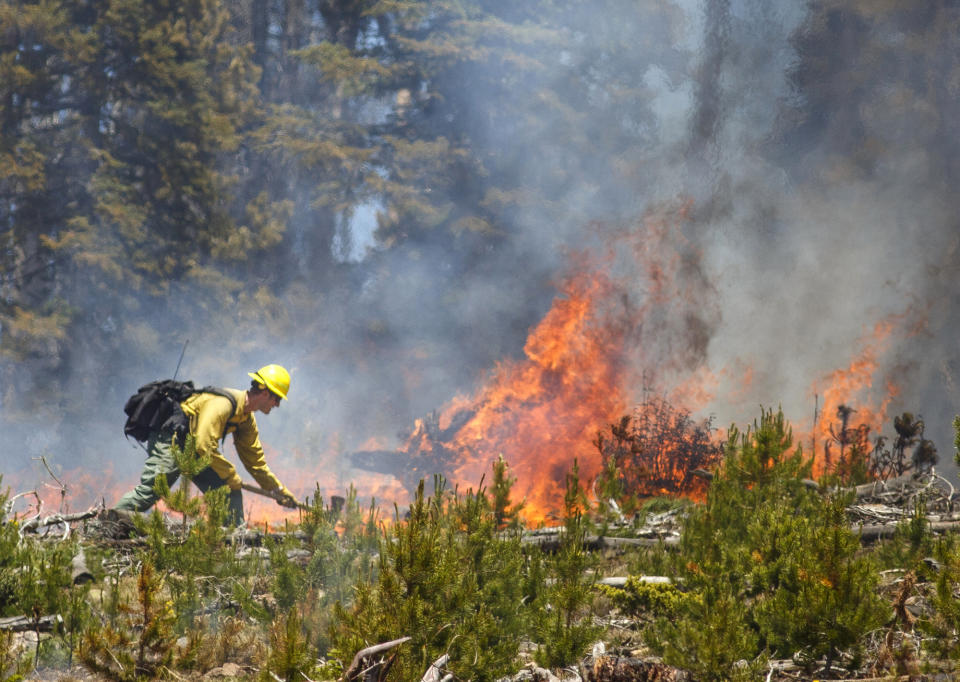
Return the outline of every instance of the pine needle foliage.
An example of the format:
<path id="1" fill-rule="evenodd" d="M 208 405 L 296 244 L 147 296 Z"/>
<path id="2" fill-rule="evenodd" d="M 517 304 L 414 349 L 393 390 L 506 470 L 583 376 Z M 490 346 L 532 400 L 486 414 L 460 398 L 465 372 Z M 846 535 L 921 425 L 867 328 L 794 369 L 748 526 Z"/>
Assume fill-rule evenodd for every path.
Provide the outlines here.
<path id="1" fill-rule="evenodd" d="M 131 682 L 145 678 L 156 678 L 173 663 L 175 638 L 172 626 L 175 620 L 172 601 L 166 598 L 164 581 L 149 561 L 143 561 L 137 581 L 137 603 L 125 605 L 120 618 L 113 624 L 95 625 L 86 631 L 79 648 L 80 659 L 88 669 L 111 680 Z"/>
<path id="2" fill-rule="evenodd" d="M 209 605 L 217 602 L 227 596 L 220 592 L 231 580 L 244 576 L 249 570 L 248 562 L 237 558 L 233 548 L 227 537 L 228 501 L 226 488 L 209 490 L 203 497 L 203 513 L 191 520 L 189 529 L 182 538 L 175 541 L 169 537 L 163 564 L 158 563 L 158 568 L 166 571 L 178 620 L 177 627 L 181 633 L 192 625 L 194 620 Z"/>
<path id="3" fill-rule="evenodd" d="M 188 437 L 182 449 L 174 442 L 172 452 L 181 474 L 180 484 L 175 492 L 170 490 L 164 475 L 158 476 L 154 488 L 170 509 L 182 515 L 181 531 L 175 536 L 168 527 L 162 513 L 155 508 L 141 524 L 141 530 L 145 533 L 151 559 L 155 568 L 167 576 L 178 621 L 177 626 L 179 632 L 185 632 L 194 624 L 194 620 L 210 602 L 219 599 L 222 585 L 247 571 L 245 563 L 237 559 L 227 538 L 227 527 L 230 522 L 226 488 L 211 489 L 201 496 L 192 495 L 190 480 L 209 463 L 209 457 L 197 457 L 193 437 Z"/>
<path id="4" fill-rule="evenodd" d="M 931 599 L 933 613 L 919 619 L 916 625 L 918 630 L 927 636 L 924 641 L 929 650 L 935 655 L 954 661 L 960 661 L 960 601 L 955 597 L 960 586 L 960 536 L 953 534 L 937 540 L 934 546 L 934 556 L 939 566 L 933 578 L 935 587 Z M 954 443 L 956 452 L 955 459 L 960 465 L 960 415 L 953 420 L 955 436 Z"/>
<path id="5" fill-rule="evenodd" d="M 493 464 L 493 484 L 491 490 L 491 495 L 494 514 L 494 520 L 499 531 L 507 528 L 518 529 L 520 522 L 520 514 L 524 505 L 522 501 L 516 504 L 511 503 L 511 489 L 517 478 L 510 476 L 509 466 L 501 453 Z"/>
<path id="6" fill-rule="evenodd" d="M 691 670 L 699 678 L 710 680 L 729 679 L 745 670 L 738 661 L 747 661 L 747 670 L 760 670 L 767 654 L 787 658 L 798 652 L 809 661 L 825 656 L 829 665 L 840 650 L 856 652 L 860 638 L 890 615 L 876 593 L 877 572 L 870 562 L 858 554 L 859 543 L 843 515 L 847 500 L 837 495 L 826 502 L 802 483 L 810 474 L 810 463 L 792 443 L 791 431 L 781 411 L 763 410 L 760 420 L 744 433 L 731 426 L 723 462 L 712 481 L 705 504 L 693 508 L 686 520 L 674 571 L 695 599 L 686 600 L 677 619 L 661 619 L 647 631 L 648 642 L 669 662 Z"/>
<path id="7" fill-rule="evenodd" d="M 275 620 L 270 632 L 270 648 L 267 659 L 267 664 L 260 677 L 263 682 L 274 682 L 279 679 L 288 682 L 294 682 L 314 676 L 315 660 L 311 653 L 309 642 L 310 635 L 301 630 L 302 622 L 296 609 L 292 607 L 287 613 Z"/>
<path id="8" fill-rule="evenodd" d="M 0 523 L 0 615 L 24 615 L 33 622 L 38 637 L 32 647 L 32 664 L 38 667 L 43 661 L 54 665 L 69 660 L 71 640 L 85 623 L 87 610 L 83 601 L 87 587 L 73 585 L 71 577 L 71 560 L 80 550 L 76 541 L 46 543 L 43 538 L 30 535 L 19 537 L 20 523 Z M 56 625 L 53 638 L 40 638 L 39 626 L 43 618 L 58 615 L 63 617 L 63 623 Z M 0 496 L 0 510 L 6 511 L 6 494 Z"/>
<path id="9" fill-rule="evenodd" d="M 953 421 L 954 434 L 954 441 L 955 455 L 954 459 L 957 464 L 960 465 L 960 416 L 956 416 Z"/>
<path id="10" fill-rule="evenodd" d="M 933 556 L 938 549 L 927 516 L 926 504 L 922 496 L 917 497 L 911 514 L 897 524 L 896 532 L 891 539 L 880 542 L 873 554 L 879 567 L 883 569 L 900 569 L 925 573 L 926 569 L 924 559 Z"/>
<path id="11" fill-rule="evenodd" d="M 315 638 L 313 645 L 319 650 L 326 651 L 330 646 L 328 634 L 333 620 L 333 605 L 337 603 L 349 603 L 353 596 L 353 586 L 363 576 L 370 576 L 374 571 L 373 567 L 378 547 L 379 530 L 376 524 L 378 511 L 372 499 L 370 509 L 364 510 L 359 502 L 356 489 L 351 484 L 341 506 L 325 508 L 318 489 L 301 526 L 307 537 L 311 556 L 303 570 L 304 607 L 303 618 L 305 626 L 310 628 Z"/>
<path id="12" fill-rule="evenodd" d="M 229 662 L 237 664 L 254 664 L 266 659 L 267 653 L 263 633 L 260 628 L 251 627 L 248 617 L 244 615 L 213 614 L 210 618 L 196 621 L 194 626 L 186 634 L 187 644 L 178 655 L 179 668 L 190 670 L 207 671 Z"/>
<path id="13" fill-rule="evenodd" d="M 939 658 L 960 662 L 960 603 L 955 596 L 960 587 L 960 544 L 955 534 L 941 539 L 936 543 L 935 556 L 940 565 L 932 579 L 933 589 L 930 599 L 933 610 L 916 621 L 916 629 L 925 636 L 924 643 L 927 650 Z"/>
<path id="14" fill-rule="evenodd" d="M 672 617 L 681 612 L 684 606 L 683 601 L 696 597 L 682 591 L 675 584 L 660 584 L 644 582 L 637 576 L 631 575 L 622 588 L 606 585 L 598 585 L 599 590 L 607 596 L 616 607 L 623 613 L 648 619 L 659 617 Z"/>
<path id="15" fill-rule="evenodd" d="M 7 682 L 18 682 L 23 679 L 31 667 L 30 663 L 14 645 L 14 631 L 0 631 L 0 678 Z"/>
<path id="16" fill-rule="evenodd" d="M 840 652 L 852 654 L 851 667 L 856 669 L 862 659 L 860 638 L 889 619 L 890 611 L 877 594 L 879 575 L 871 559 L 859 556 L 859 538 L 850 530 L 845 511 L 850 501 L 849 496 L 838 495 L 827 499 L 819 515 L 804 520 L 791 530 L 795 546 L 770 562 L 777 567 L 775 577 L 767 582 L 766 592 L 755 603 L 754 614 L 761 633 L 768 647 L 780 657 L 789 651 L 797 652 L 800 659 L 812 662 L 824 657 L 828 671 Z M 778 525 L 770 526 L 775 533 Z M 780 519 L 769 519 L 775 523 Z"/>
<path id="17" fill-rule="evenodd" d="M 493 680 L 511 672 L 519 641 L 528 629 L 523 601 L 523 576 L 530 569 L 517 532 L 498 533 L 492 505 L 482 489 L 461 494 L 447 491 L 442 478 L 436 477 L 433 495 L 426 495 L 422 480 L 406 516 L 397 511 L 393 524 L 382 532 L 376 575 L 358 583 L 353 605 L 338 604 L 330 638 L 332 645 L 330 656 L 348 662 L 356 651 L 372 644 L 410 635 L 412 641 L 402 648 L 388 676 L 392 680 L 418 679 L 432 662 L 445 653 L 451 655 L 448 667 L 460 679 Z"/>
<path id="18" fill-rule="evenodd" d="M 537 660 L 543 665 L 550 667 L 561 667 L 579 660 L 585 653 L 588 646 L 598 636 L 600 629 L 589 622 L 590 607 L 593 601 L 594 570 L 598 559 L 585 549 L 587 497 L 580 481 L 578 462 L 574 460 L 573 466 L 566 476 L 566 487 L 564 501 L 564 528 L 556 554 L 548 562 L 548 570 L 554 580 L 546 592 L 546 606 L 539 615 Z"/>

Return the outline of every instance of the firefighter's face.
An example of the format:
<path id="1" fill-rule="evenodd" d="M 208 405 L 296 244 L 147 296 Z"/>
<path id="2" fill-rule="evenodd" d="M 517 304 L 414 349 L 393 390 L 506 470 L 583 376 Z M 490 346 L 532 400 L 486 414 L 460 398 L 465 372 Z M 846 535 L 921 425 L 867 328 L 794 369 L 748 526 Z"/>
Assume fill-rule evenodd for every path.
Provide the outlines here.
<path id="1" fill-rule="evenodd" d="M 258 411 L 264 414 L 269 414 L 273 408 L 278 407 L 282 398 L 268 390 L 263 390 L 251 395 L 250 406 L 252 411 Z"/>

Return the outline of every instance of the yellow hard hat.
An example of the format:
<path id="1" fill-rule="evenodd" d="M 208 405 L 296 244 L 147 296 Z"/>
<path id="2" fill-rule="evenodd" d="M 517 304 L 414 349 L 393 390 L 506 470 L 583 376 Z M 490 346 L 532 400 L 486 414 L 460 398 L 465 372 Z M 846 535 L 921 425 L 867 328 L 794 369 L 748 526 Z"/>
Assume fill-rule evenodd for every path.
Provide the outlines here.
<path id="1" fill-rule="evenodd" d="M 290 383 L 290 376 L 287 370 L 283 367 L 276 364 L 270 364 L 260 368 L 256 373 L 248 373 L 248 375 L 256 381 L 264 385 L 273 393 L 277 395 L 282 399 L 286 399 Z"/>

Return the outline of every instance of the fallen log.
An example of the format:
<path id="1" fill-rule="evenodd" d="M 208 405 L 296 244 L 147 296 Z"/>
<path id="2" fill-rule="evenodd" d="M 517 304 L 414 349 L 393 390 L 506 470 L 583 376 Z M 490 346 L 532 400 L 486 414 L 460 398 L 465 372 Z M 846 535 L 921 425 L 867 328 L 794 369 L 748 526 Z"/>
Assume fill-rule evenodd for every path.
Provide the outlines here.
<path id="1" fill-rule="evenodd" d="M 99 509 L 95 508 L 91 508 L 85 512 L 74 513 L 70 514 L 52 514 L 41 519 L 39 516 L 34 516 L 22 524 L 19 531 L 21 538 L 25 534 L 31 532 L 36 532 L 41 528 L 62 524 L 65 528 L 64 533 L 64 540 L 69 535 L 70 529 L 70 523 L 95 517 L 99 514 Z"/>
<path id="2" fill-rule="evenodd" d="M 679 536 L 673 535 L 662 537 L 643 538 L 631 537 L 617 537 L 586 535 L 583 544 L 584 548 L 591 551 L 628 547 L 647 547 L 674 546 L 679 544 Z M 560 546 L 563 535 L 562 531 L 548 535 L 543 534 L 525 535 L 521 538 L 521 544 L 537 546 L 547 552 L 556 551 Z"/>
<path id="3" fill-rule="evenodd" d="M 63 618 L 58 614 L 43 616 L 38 619 L 26 616 L 17 616 L 0 618 L 0 630 L 5 631 L 21 632 L 28 631 L 50 632 L 58 625 L 63 624 Z"/>
<path id="4" fill-rule="evenodd" d="M 310 537 L 305 531 L 299 530 L 288 532 L 266 532 L 256 528 L 238 528 L 228 536 L 227 541 L 231 544 L 253 546 L 259 546 L 264 543 L 264 539 L 268 538 L 277 542 L 281 542 L 288 538 L 292 538 L 304 543 L 309 541 Z"/>
<path id="5" fill-rule="evenodd" d="M 849 488 L 841 489 L 845 492 L 852 491 L 857 499 L 876 496 L 885 492 L 916 484 L 921 477 L 915 472 L 909 472 L 890 479 L 874 481 Z"/>
<path id="6" fill-rule="evenodd" d="M 666 576 L 654 576 L 640 575 L 638 576 L 616 576 L 603 578 L 597 581 L 597 584 L 622 588 L 626 586 L 627 582 L 630 578 L 637 582 L 648 584 L 673 584 L 673 579 Z"/>
<path id="7" fill-rule="evenodd" d="M 882 539 L 894 537 L 899 527 L 899 524 L 871 524 L 873 525 L 853 526 L 851 531 L 860 536 L 861 543 L 872 542 Z M 952 520 L 954 521 L 928 521 L 928 528 L 933 532 L 945 532 L 953 530 L 960 530 L 960 521 Z"/>
<path id="8" fill-rule="evenodd" d="M 851 487 L 844 487 L 830 488 L 832 492 L 847 493 L 853 493 L 856 499 L 869 498 L 915 486 L 927 475 L 931 476 L 930 485 L 938 477 L 933 470 L 926 474 L 911 471 L 896 477 L 884 480 L 879 480 Z M 713 472 L 702 469 L 695 469 L 690 474 L 708 481 L 712 480 L 714 476 Z M 802 479 L 802 483 L 808 488 L 814 490 L 820 489 L 820 484 L 816 481 L 809 479 Z"/>

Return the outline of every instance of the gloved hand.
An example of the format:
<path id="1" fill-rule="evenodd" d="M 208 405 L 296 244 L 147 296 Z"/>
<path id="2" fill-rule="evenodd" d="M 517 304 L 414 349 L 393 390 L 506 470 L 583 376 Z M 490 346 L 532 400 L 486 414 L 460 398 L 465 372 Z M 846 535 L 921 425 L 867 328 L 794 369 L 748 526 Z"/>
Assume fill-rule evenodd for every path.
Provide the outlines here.
<path id="1" fill-rule="evenodd" d="M 278 490 L 280 497 L 277 501 L 279 505 L 290 508 L 296 508 L 298 503 L 296 498 L 290 490 L 282 485 Z"/>

